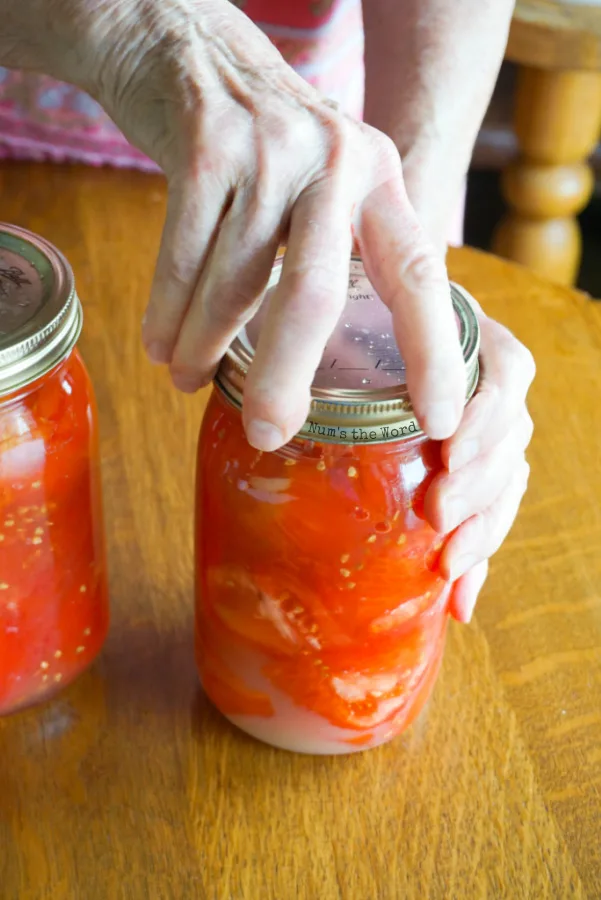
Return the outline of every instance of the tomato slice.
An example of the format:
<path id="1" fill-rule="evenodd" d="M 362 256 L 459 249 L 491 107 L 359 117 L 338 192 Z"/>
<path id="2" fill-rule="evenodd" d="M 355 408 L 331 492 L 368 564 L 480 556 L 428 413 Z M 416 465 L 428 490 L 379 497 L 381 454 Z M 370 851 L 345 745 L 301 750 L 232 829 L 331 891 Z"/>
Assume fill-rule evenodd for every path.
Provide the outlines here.
<path id="1" fill-rule="evenodd" d="M 318 651 L 325 647 L 351 646 L 352 642 L 343 624 L 333 617 L 315 593 L 294 578 L 293 574 L 286 570 L 281 572 L 246 571 L 239 567 L 226 567 L 207 569 L 201 590 L 207 610 L 213 613 L 226 628 L 244 642 L 254 644 L 266 653 L 289 654 L 305 648 Z"/>
<path id="2" fill-rule="evenodd" d="M 297 706 L 313 711 L 337 727 L 361 730 L 370 729 L 393 716 L 407 700 L 403 682 L 407 680 L 401 673 L 392 673 L 369 676 L 355 673 L 335 675 L 327 667 L 324 662 L 317 657 L 308 654 L 302 657 L 275 660 L 265 666 L 264 673 L 277 688 L 287 694 Z"/>
<path id="3" fill-rule="evenodd" d="M 365 553 L 362 561 L 357 567 L 352 569 L 350 577 L 355 585 L 353 595 L 362 599 L 356 606 L 357 624 L 362 627 L 377 619 L 383 624 L 387 615 L 392 614 L 399 624 L 401 619 L 422 610 L 435 601 L 445 582 L 433 572 L 428 563 L 434 547 L 438 542 L 438 536 L 430 530 L 423 529 L 419 532 L 394 536 L 388 545 L 381 546 L 376 540 Z M 406 604 L 406 616 L 401 609 Z"/>
<path id="4" fill-rule="evenodd" d="M 411 701 L 414 688 L 430 663 L 431 651 L 423 633 L 417 628 L 410 640 L 377 642 L 349 650 L 324 652 L 320 655 L 306 653 L 272 661 L 265 666 L 264 673 L 277 688 L 290 696 L 296 705 L 316 712 L 333 724 L 343 728 L 372 729 L 398 714 Z"/>
<path id="5" fill-rule="evenodd" d="M 384 615 L 371 620 L 369 624 L 369 631 L 373 634 L 393 633 L 398 640 L 406 629 L 414 627 L 417 619 L 437 607 L 443 593 L 448 587 L 442 580 L 436 591 L 428 590 L 419 596 L 408 599 L 402 600 L 397 607 L 386 611 Z"/>
<path id="6" fill-rule="evenodd" d="M 255 644 L 266 652 L 291 653 L 299 643 L 299 636 L 279 607 L 275 596 L 264 593 L 248 572 L 241 567 L 226 567 L 208 569 L 205 575 L 203 592 L 207 611 L 214 614 L 225 628 L 247 643 Z"/>
<path id="7" fill-rule="evenodd" d="M 440 669 L 446 634 L 447 619 L 444 624 L 433 649 L 430 664 L 423 673 L 421 678 L 415 687 L 410 701 L 391 721 L 389 734 L 385 736 L 383 740 L 393 737 L 410 726 L 416 719 L 430 697 Z"/>
<path id="8" fill-rule="evenodd" d="M 424 687 L 429 669 L 437 666 L 438 639 L 446 619 L 447 586 L 436 571 L 442 541 L 422 519 L 423 497 L 429 481 L 440 467 L 440 447 L 415 445 L 405 448 L 301 444 L 295 457 L 257 453 L 245 442 L 239 416 L 215 400 L 216 412 L 198 459 L 202 478 L 202 526 L 198 530 L 199 552 L 198 628 L 226 660 L 254 652 L 265 678 L 297 706 L 315 713 L 339 728 L 355 730 L 357 746 L 376 738 L 393 723 L 406 721 Z M 248 711 L 257 692 L 243 702 L 239 696 L 243 684 L 236 684 L 236 697 L 222 700 Z M 218 676 L 218 691 L 224 680 L 232 690 L 231 677 Z"/>

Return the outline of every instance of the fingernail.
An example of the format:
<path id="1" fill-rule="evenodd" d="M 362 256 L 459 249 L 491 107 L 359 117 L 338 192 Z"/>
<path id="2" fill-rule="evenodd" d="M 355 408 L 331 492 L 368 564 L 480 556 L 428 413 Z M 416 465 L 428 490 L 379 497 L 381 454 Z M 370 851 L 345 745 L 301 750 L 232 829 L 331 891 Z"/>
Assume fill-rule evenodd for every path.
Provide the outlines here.
<path id="1" fill-rule="evenodd" d="M 461 556 L 452 563 L 450 573 L 450 580 L 454 582 L 471 569 L 478 562 L 478 558 L 472 554 L 466 554 Z"/>
<path id="2" fill-rule="evenodd" d="M 155 364 L 166 364 L 169 360 L 169 353 L 166 345 L 159 341 L 154 341 L 149 344 L 146 349 L 147 350 L 147 354 L 151 362 Z"/>
<path id="3" fill-rule="evenodd" d="M 454 615 L 457 621 L 467 624 L 471 621 L 480 593 L 485 582 L 488 570 L 488 563 L 481 563 L 472 569 L 465 579 L 463 579 L 455 589 L 455 608 Z"/>
<path id="4" fill-rule="evenodd" d="M 425 430 L 432 440 L 444 440 L 450 437 L 456 430 L 460 419 L 457 408 L 455 403 L 449 400 L 431 402 L 426 409 L 425 418 Z"/>
<path id="5" fill-rule="evenodd" d="M 469 517 L 467 504 L 464 498 L 460 496 L 451 496 L 443 502 L 444 531 L 448 532 L 456 528 L 461 524 Z"/>
<path id="6" fill-rule="evenodd" d="M 477 457 L 479 450 L 479 442 L 475 439 L 465 439 L 458 445 L 452 453 L 449 459 L 449 471 L 453 472 L 462 467 Z"/>
<path id="7" fill-rule="evenodd" d="M 270 423 L 262 420 L 252 420 L 246 429 L 248 442 L 256 449 L 268 452 L 278 449 L 285 443 L 285 439 L 282 433 L 277 427 Z"/>
<path id="8" fill-rule="evenodd" d="M 458 612 L 457 620 L 464 624 L 469 624 L 472 618 L 473 614 L 478 598 L 478 592 L 474 592 L 464 599 Z"/>

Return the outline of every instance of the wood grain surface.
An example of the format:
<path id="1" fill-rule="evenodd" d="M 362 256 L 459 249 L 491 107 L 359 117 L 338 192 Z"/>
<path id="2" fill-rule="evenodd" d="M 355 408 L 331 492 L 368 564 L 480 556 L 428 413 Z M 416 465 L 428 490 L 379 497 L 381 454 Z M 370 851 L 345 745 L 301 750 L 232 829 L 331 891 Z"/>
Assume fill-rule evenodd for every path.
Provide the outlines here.
<path id="1" fill-rule="evenodd" d="M 451 273 L 533 350 L 539 367 L 530 405 L 537 428 L 531 452 L 531 486 L 517 523 L 494 563 L 472 626 L 451 626 L 443 671 L 430 704 L 415 727 L 393 745 L 347 758 L 305 758 L 270 749 L 238 733 L 212 710 L 199 689 L 192 656 L 192 560 L 193 462 L 197 432 L 206 396 L 184 398 L 171 389 L 166 374 L 146 363 L 139 341 L 139 323 L 149 289 L 165 206 L 161 180 L 132 174 L 7 164 L 0 168 L 0 217 L 36 230 L 55 242 L 72 261 L 87 316 L 81 347 L 95 381 L 101 416 L 106 518 L 110 552 L 113 622 L 106 650 L 94 668 L 54 703 L 0 722 L 0 900 L 428 900 L 601 898 L 601 307 L 569 289 L 549 285 L 520 268 L 466 249 L 450 256 Z"/>
<path id="2" fill-rule="evenodd" d="M 507 58 L 514 62 L 541 68 L 601 71 L 601 7 L 596 5 L 558 0 L 517 0 L 508 41 Z"/>

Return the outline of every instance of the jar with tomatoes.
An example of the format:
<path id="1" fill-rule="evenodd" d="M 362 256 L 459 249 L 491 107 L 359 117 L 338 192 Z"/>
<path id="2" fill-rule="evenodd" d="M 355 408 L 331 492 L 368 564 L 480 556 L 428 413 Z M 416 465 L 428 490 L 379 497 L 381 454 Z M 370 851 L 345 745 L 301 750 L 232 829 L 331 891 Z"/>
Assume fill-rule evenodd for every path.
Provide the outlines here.
<path id="1" fill-rule="evenodd" d="M 260 314 L 236 339 L 221 365 L 203 423 L 198 452 L 196 554 L 196 655 L 201 681 L 208 696 L 226 717 L 246 732 L 277 747 L 304 753 L 339 754 L 375 747 L 395 737 L 413 721 L 431 693 L 442 658 L 450 588 L 437 567 L 445 536 L 435 533 L 423 516 L 423 500 L 427 487 L 441 467 L 440 446 L 420 432 L 407 392 L 404 365 L 394 341 L 390 314 L 375 295 L 358 258 L 352 258 L 346 309 L 326 349 L 312 385 L 312 410 L 301 432 L 278 453 L 260 453 L 245 440 L 240 411 L 245 380 L 260 327 Z M 478 323 L 467 293 L 453 284 L 451 291 L 467 372 L 469 398 L 478 381 Z M 274 267 L 268 293 L 279 279 L 281 258 Z"/>
<path id="2" fill-rule="evenodd" d="M 50 698 L 80 674 L 97 656 L 105 640 L 108 624 L 108 596 L 102 516 L 96 405 L 91 382 L 76 347 L 82 324 L 82 308 L 75 292 L 72 270 L 62 255 L 42 238 L 12 226 L 0 225 L 0 716 Z"/>

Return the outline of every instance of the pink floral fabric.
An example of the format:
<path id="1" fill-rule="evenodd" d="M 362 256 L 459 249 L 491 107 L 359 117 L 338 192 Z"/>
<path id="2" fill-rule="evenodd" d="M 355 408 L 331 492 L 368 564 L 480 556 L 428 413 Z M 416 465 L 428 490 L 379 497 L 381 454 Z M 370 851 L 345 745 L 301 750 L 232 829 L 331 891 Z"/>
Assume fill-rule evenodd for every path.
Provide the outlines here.
<path id="1" fill-rule="evenodd" d="M 153 171 L 157 168 L 148 158 L 130 145 L 97 103 L 79 90 L 46 77 L 0 68 L 0 158 L 77 162 L 99 166 L 104 164 Z M 353 116 L 361 117 L 363 97 L 363 33 L 360 0 L 236 0 L 236 4 L 266 33 L 288 62 L 308 81 Z"/>

